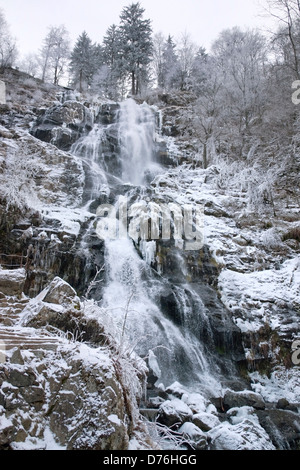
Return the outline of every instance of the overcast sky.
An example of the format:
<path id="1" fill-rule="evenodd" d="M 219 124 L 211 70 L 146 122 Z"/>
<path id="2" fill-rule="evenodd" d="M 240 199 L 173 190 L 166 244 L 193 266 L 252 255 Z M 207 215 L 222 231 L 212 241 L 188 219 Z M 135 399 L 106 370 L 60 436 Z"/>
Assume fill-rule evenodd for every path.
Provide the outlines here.
<path id="1" fill-rule="evenodd" d="M 118 24 L 120 13 L 123 7 L 137 1 L 126 0 L 0 0 L 0 5 L 10 26 L 11 32 L 17 39 L 19 49 L 23 55 L 32 52 L 37 52 L 50 26 L 57 26 L 64 24 L 69 32 L 73 43 L 81 33 L 85 30 L 94 42 L 101 42 L 108 27 L 113 23 Z M 172 35 L 175 39 L 183 32 L 190 32 L 191 38 L 200 46 L 204 46 L 208 51 L 212 42 L 223 29 L 235 26 L 264 29 L 273 27 L 271 18 L 262 17 L 263 11 L 262 6 L 267 0 L 139 0 L 145 11 L 145 18 L 152 20 L 153 31 Z"/>

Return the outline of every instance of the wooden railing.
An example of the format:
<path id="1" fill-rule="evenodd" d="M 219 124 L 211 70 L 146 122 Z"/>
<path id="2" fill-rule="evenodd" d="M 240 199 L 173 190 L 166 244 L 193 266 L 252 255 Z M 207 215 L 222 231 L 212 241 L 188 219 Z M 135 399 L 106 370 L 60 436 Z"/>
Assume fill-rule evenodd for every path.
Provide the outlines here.
<path id="1" fill-rule="evenodd" d="M 0 254 L 0 265 L 6 268 L 10 268 L 12 269 L 26 267 L 28 256 L 20 255 L 11 255 L 3 254 L 4 253 Z M 11 261 L 12 262 L 8 263 L 2 260 L 4 258 Z M 16 263 L 14 265 L 13 262 L 15 259 L 16 261 Z M 18 259 L 19 261 L 18 263 L 17 261 Z"/>

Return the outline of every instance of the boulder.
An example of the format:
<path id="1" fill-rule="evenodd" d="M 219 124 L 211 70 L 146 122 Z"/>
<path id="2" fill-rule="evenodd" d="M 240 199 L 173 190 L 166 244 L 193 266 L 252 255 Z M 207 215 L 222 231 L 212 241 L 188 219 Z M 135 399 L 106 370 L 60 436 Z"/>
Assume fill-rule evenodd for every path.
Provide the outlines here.
<path id="1" fill-rule="evenodd" d="M 68 151 L 80 136 L 92 129 L 93 121 L 93 117 L 91 112 L 89 109 L 79 102 L 70 100 L 58 105 L 53 106 L 44 112 L 43 116 L 39 116 L 31 132 L 33 136 L 40 140 L 54 144 L 57 147 L 62 150 Z"/>
<path id="2" fill-rule="evenodd" d="M 0 269 L 0 292 L 8 296 L 20 296 L 23 291 L 26 278 L 26 274 L 25 269 L 21 268 L 22 269 L 10 270 L 6 270 Z"/>
<path id="3" fill-rule="evenodd" d="M 158 412 L 157 421 L 162 424 L 173 429 L 178 427 L 188 421 L 192 420 L 192 411 L 184 402 L 177 398 L 165 401 L 160 407 Z"/>
<path id="4" fill-rule="evenodd" d="M 63 370 L 56 370 L 56 379 L 49 382 L 50 388 L 50 400 L 48 404 L 48 413 L 51 431 L 57 436 L 62 445 L 66 446 L 67 450 L 123 450 L 127 448 L 128 442 L 126 408 L 123 397 L 123 393 L 121 385 L 115 374 L 113 364 L 110 358 L 100 350 L 92 350 L 83 343 L 63 352 L 63 357 L 69 366 Z"/>
<path id="5" fill-rule="evenodd" d="M 43 302 L 48 303 L 59 305 L 69 304 L 74 301 L 78 303 L 79 299 L 77 296 L 76 291 L 66 282 L 59 277 L 55 277 L 48 287 L 44 291 L 45 295 L 39 297 Z"/>
<path id="6" fill-rule="evenodd" d="M 245 419 L 234 426 L 228 422 L 222 423 L 208 432 L 208 436 L 211 441 L 210 444 L 210 450 L 228 450 L 233 451 L 252 450 L 276 450 L 276 449 L 265 430 L 255 420 L 249 419 Z"/>
<path id="7" fill-rule="evenodd" d="M 231 408 L 241 407 L 245 406 L 249 406 L 259 410 L 265 410 L 265 403 L 263 397 L 259 394 L 248 390 L 235 392 L 237 391 L 227 390 L 225 393 L 223 400 L 223 405 L 225 410 L 229 410 Z"/>
<path id="8" fill-rule="evenodd" d="M 208 442 L 207 441 L 207 436 L 194 424 L 190 422 L 186 422 L 179 428 L 178 433 L 182 434 L 186 441 L 189 446 L 190 447 L 194 450 L 205 450 L 207 447 Z"/>
<path id="9" fill-rule="evenodd" d="M 194 414 L 192 420 L 193 424 L 203 431 L 206 432 L 210 431 L 213 428 L 219 425 L 220 421 L 218 417 L 210 413 L 203 412 L 201 413 Z"/>
<path id="10" fill-rule="evenodd" d="M 290 403 L 286 398 L 283 398 L 279 399 L 276 405 L 276 407 L 277 409 L 286 410 L 292 411 L 297 413 L 298 412 L 298 408 L 297 405 L 291 404 Z"/>

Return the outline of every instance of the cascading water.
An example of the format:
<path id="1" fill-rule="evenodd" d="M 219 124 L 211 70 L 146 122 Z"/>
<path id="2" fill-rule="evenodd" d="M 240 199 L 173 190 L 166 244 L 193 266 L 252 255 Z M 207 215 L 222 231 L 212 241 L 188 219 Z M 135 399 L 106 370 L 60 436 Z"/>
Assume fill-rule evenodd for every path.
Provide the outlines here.
<path id="1" fill-rule="evenodd" d="M 166 385 L 178 380 L 188 386 L 196 385 L 198 389 L 207 390 L 212 395 L 219 392 L 218 368 L 203 341 L 203 331 L 209 339 L 208 343 L 212 345 L 212 334 L 206 310 L 199 295 L 186 282 L 186 268 L 182 256 L 177 251 L 176 258 L 178 277 L 184 281 L 175 286 L 150 267 L 155 260 L 157 244 L 155 240 L 142 239 L 135 243 L 129 236 L 105 239 L 104 259 L 106 276 L 105 285 L 101 287 L 101 293 L 94 296 L 102 299 L 100 304 L 107 312 L 111 312 L 111 317 L 127 337 L 137 353 L 144 357 L 150 354 L 156 356 L 161 373 L 160 380 Z M 90 207 L 95 200 L 101 200 L 100 194 L 106 191 L 118 211 L 119 186 L 123 189 L 122 196 L 135 203 L 139 203 L 145 195 L 151 200 L 151 190 L 147 182 L 147 177 L 164 170 L 155 164 L 156 133 L 161 131 L 156 127 L 155 110 L 146 104 L 137 105 L 133 99 L 121 103 L 115 126 L 118 143 L 118 148 L 112 158 L 121 162 L 122 173 L 117 185 L 112 180 L 107 167 L 103 149 L 110 126 L 95 124 L 93 129 L 87 136 L 80 139 L 72 148 L 72 152 L 82 158 L 87 167 L 86 207 Z M 166 291 L 171 291 L 173 309 L 179 312 L 177 321 L 167 315 L 162 300 Z M 94 217 L 90 225 L 90 235 L 85 237 L 86 242 L 95 228 Z M 87 242 L 83 247 L 87 252 Z"/>
<path id="2" fill-rule="evenodd" d="M 161 379 L 165 385 L 177 380 L 188 385 L 201 383 L 204 390 L 216 391 L 218 386 L 202 345 L 187 327 L 180 328 L 165 316 L 155 301 L 167 286 L 162 279 L 156 279 L 147 263 L 138 255 L 132 241 L 128 239 L 106 242 L 107 284 L 103 294 L 102 306 L 113 312 L 114 321 L 119 324 L 120 328 L 126 327 L 126 333 L 130 341 L 135 347 L 135 351 L 143 357 L 148 356 L 150 350 L 155 353 L 161 372 Z"/>
<path id="3" fill-rule="evenodd" d="M 119 117 L 119 140 L 123 170 L 122 178 L 124 182 L 128 182 L 134 185 L 141 185 L 145 183 L 145 178 L 147 174 L 153 167 L 154 140 L 156 128 L 155 117 L 152 109 L 145 103 L 141 105 L 137 105 L 133 99 L 129 99 L 121 103 Z"/>
<path id="4" fill-rule="evenodd" d="M 84 201 L 89 205 L 91 201 L 98 197 L 101 192 L 106 192 L 108 195 L 109 189 L 103 163 L 102 154 L 103 143 L 105 140 L 105 132 L 103 126 L 96 124 L 95 123 L 90 133 L 77 141 L 71 148 L 71 153 L 81 158 L 86 168 L 86 184 Z"/>

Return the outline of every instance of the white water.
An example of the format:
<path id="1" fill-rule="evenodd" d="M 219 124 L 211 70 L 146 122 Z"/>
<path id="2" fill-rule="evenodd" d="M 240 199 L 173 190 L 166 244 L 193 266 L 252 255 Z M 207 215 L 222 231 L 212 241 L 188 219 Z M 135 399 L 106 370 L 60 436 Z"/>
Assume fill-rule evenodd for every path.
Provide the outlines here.
<path id="1" fill-rule="evenodd" d="M 89 200 L 87 201 L 87 205 L 100 195 L 102 193 L 108 194 L 109 192 L 107 180 L 103 163 L 102 152 L 102 146 L 105 139 L 105 130 L 103 126 L 95 124 L 89 134 L 81 138 L 72 146 L 71 151 L 72 154 L 80 157 L 86 165 L 88 169 L 89 181 L 88 180 L 89 190 Z"/>
<path id="2" fill-rule="evenodd" d="M 218 374 L 211 371 L 216 369 L 205 353 L 196 331 L 200 331 L 203 324 L 208 325 L 204 307 L 200 298 L 191 304 L 190 300 L 193 293 L 187 296 L 188 286 L 176 289 L 175 298 L 182 314 L 182 326 L 176 325 L 160 311 L 158 299 L 165 289 L 170 289 L 168 282 L 154 276 L 150 266 L 155 257 L 156 241 L 141 241 L 139 247 L 144 258 L 140 257 L 131 239 L 127 238 L 120 240 L 105 240 L 105 261 L 106 283 L 103 288 L 101 306 L 107 311 L 109 319 L 117 325 L 119 333 L 123 331 L 135 351 L 143 357 L 155 354 L 161 373 L 160 380 L 167 386 L 177 380 L 187 385 L 195 383 L 204 390 L 209 390 L 211 395 L 219 392 L 219 382 L 214 378 Z M 155 148 L 155 137 L 156 127 L 154 110 L 146 104 L 138 105 L 130 99 L 122 103 L 118 118 L 119 132 L 120 155 L 123 167 L 123 182 L 136 186 L 145 186 L 147 172 L 153 170 L 153 159 Z M 72 153 L 82 158 L 88 169 L 87 194 L 88 198 L 87 205 L 99 197 L 100 193 L 112 189 L 108 187 L 102 147 L 106 137 L 107 126 L 96 125 L 86 137 L 81 138 L 72 148 Z M 82 247 L 86 254 L 89 250 L 88 235 L 82 239 Z M 185 270 L 183 262 L 179 256 L 180 269 Z M 90 224 L 90 231 L 94 231 L 94 220 Z M 140 197 L 146 189 L 142 187 Z M 132 187 L 130 194 L 136 189 Z"/>
<path id="3" fill-rule="evenodd" d="M 181 328 L 165 317 L 156 304 L 154 300 L 159 291 L 164 289 L 163 281 L 157 281 L 153 279 L 150 269 L 146 262 L 139 257 L 131 240 L 115 240 L 106 242 L 106 253 L 107 283 L 103 296 L 102 306 L 109 311 L 113 320 L 122 332 L 124 325 L 126 336 L 137 353 L 144 357 L 148 355 L 149 351 L 153 351 L 157 359 L 161 374 L 160 380 L 167 386 L 175 380 L 181 381 L 187 385 L 199 382 L 203 390 L 208 390 L 212 394 L 219 392 L 219 384 L 213 377 L 211 373 L 211 366 L 198 339 L 187 329 Z"/>
<path id="4" fill-rule="evenodd" d="M 129 99 L 121 103 L 119 118 L 119 140 L 121 151 L 121 157 L 123 165 L 123 181 L 136 185 L 143 185 L 145 181 L 145 176 L 147 172 L 152 166 L 154 149 L 156 125 L 154 111 L 145 103 L 138 106 L 133 99 Z"/>

